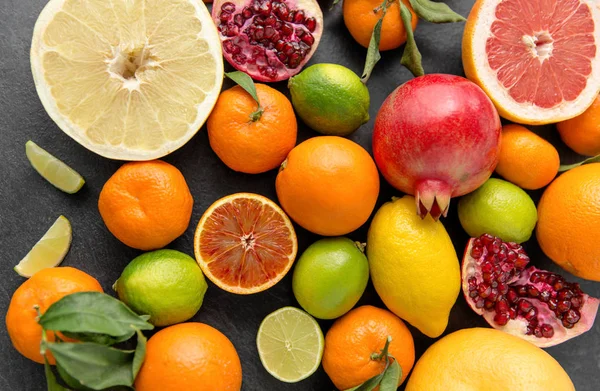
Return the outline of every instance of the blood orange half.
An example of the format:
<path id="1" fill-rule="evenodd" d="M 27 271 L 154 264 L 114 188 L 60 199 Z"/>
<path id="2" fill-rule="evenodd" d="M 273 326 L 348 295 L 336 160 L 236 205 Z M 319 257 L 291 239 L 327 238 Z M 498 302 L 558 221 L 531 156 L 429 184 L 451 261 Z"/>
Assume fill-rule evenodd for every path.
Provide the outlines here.
<path id="1" fill-rule="evenodd" d="M 478 0 L 470 13 L 463 38 L 463 63 L 467 77 L 481 86 L 493 101 L 502 116 L 515 122 L 530 124 L 543 124 L 557 122 L 579 115 L 591 105 L 600 90 L 600 4 L 595 0 Z"/>
<path id="2" fill-rule="evenodd" d="M 218 200 L 209 207 L 200 220 L 195 233 L 194 244 L 196 259 L 204 273 L 211 281 L 224 290 L 239 294 L 249 294 L 266 290 L 280 281 L 291 268 L 297 253 L 297 238 L 292 224 L 281 208 L 272 201 L 260 195 L 248 193 L 237 193 Z"/>

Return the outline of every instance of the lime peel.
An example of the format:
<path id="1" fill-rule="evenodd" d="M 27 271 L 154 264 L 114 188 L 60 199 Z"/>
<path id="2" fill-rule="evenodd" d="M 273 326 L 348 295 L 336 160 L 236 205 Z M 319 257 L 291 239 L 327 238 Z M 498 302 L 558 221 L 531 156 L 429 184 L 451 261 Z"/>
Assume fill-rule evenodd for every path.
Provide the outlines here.
<path id="1" fill-rule="evenodd" d="M 28 278 L 40 270 L 56 266 L 60 264 L 66 255 L 70 247 L 72 239 L 72 230 L 71 225 L 68 219 L 61 215 L 21 261 L 13 268 L 20 276 Z"/>

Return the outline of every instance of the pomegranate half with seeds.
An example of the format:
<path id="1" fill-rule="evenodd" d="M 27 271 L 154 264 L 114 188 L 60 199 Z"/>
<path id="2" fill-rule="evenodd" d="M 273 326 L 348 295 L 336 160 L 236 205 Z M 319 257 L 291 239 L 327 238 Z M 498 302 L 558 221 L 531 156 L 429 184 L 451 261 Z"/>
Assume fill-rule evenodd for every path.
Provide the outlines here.
<path id="1" fill-rule="evenodd" d="M 538 269 L 533 266 L 527 267 L 530 259 L 519 244 L 503 242 L 500 238 L 485 234 L 478 238 L 472 238 L 467 245 L 462 264 L 462 286 L 465 297 L 471 308 L 485 319 L 492 327 L 520 337 L 540 347 L 554 346 L 588 331 L 592 326 L 597 313 L 600 301 L 582 292 L 578 283 L 570 283 L 558 274 Z"/>
<path id="2" fill-rule="evenodd" d="M 317 49 L 323 30 L 323 14 L 316 0 L 226 0 L 228 1 L 216 0 L 213 5 L 212 16 L 217 26 L 222 44 L 224 57 L 233 67 L 248 74 L 256 80 L 267 82 L 285 80 L 298 73 Z"/>

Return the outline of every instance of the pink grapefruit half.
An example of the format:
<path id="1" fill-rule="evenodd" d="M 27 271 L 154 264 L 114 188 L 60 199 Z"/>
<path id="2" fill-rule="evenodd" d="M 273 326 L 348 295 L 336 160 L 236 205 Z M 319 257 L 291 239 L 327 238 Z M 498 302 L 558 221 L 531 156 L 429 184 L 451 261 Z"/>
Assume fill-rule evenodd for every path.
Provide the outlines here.
<path id="1" fill-rule="evenodd" d="M 467 77 L 482 87 L 495 104 L 501 116 L 515 122 L 527 124 L 542 124 L 558 122 L 579 115 L 591 105 L 600 90 L 600 3 L 596 0 L 478 0 L 469 15 L 463 38 L 462 58 Z"/>

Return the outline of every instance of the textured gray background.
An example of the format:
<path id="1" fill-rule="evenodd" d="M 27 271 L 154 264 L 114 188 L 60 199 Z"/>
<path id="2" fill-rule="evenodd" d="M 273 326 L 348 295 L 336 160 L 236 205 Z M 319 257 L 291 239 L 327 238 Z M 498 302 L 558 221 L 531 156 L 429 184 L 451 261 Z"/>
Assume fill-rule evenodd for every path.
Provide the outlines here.
<path id="1" fill-rule="evenodd" d="M 29 47 L 34 23 L 46 0 L 0 0 L 0 275 L 0 390 L 45 390 L 43 368 L 21 356 L 11 345 L 4 324 L 4 318 L 11 295 L 24 280 L 11 270 L 60 214 L 67 216 L 73 224 L 73 245 L 63 264 L 80 268 L 96 277 L 107 292 L 127 263 L 140 253 L 120 243 L 107 231 L 97 211 L 97 198 L 103 184 L 122 163 L 102 158 L 88 151 L 62 133 L 46 114 L 36 94 L 29 66 Z M 268 291 L 250 296 L 228 294 L 211 284 L 202 309 L 192 320 L 214 325 L 230 338 L 238 350 L 243 366 L 243 390 L 306 390 L 331 391 L 333 386 L 322 369 L 305 381 L 291 385 L 281 383 L 268 375 L 259 361 L 255 345 L 256 330 L 265 315 L 285 305 L 297 305 L 291 292 L 291 272 L 284 280 Z M 193 255 L 193 231 L 203 211 L 217 198 L 240 191 L 256 192 L 276 200 L 274 185 L 276 171 L 254 176 L 235 173 L 222 164 L 209 147 L 206 132 L 202 129 L 189 143 L 165 159 L 179 168 L 186 177 L 195 200 L 192 221 L 186 233 L 169 246 Z M 600 321 L 586 334 L 547 351 L 559 361 L 572 378 L 578 391 L 594 391 L 600 388 Z M 437 25 L 421 22 L 415 34 L 422 53 L 426 73 L 441 72 L 462 75 L 460 46 L 463 24 Z M 325 12 L 325 33 L 312 63 L 328 62 L 341 63 L 360 74 L 366 51 L 352 40 L 343 23 L 340 6 L 329 12 L 329 1 L 321 5 Z M 29 165 L 24 152 L 24 143 L 31 139 L 71 165 L 85 177 L 88 182 L 77 195 L 65 195 L 47 183 Z M 383 100 L 397 86 L 412 77 L 400 64 L 401 50 L 384 54 L 368 84 L 371 95 L 371 121 L 359 129 L 351 138 L 370 150 L 373 121 Z M 486 326 L 485 322 L 470 310 L 461 295 L 453 309 L 446 333 L 467 327 Z M 455 201 L 444 223 L 454 242 L 458 253 L 462 254 L 467 237 L 458 224 Z M 535 265 L 545 269 L 559 271 L 540 251 L 533 239 L 525 245 Z M 577 159 L 561 145 L 553 128 L 539 130 L 561 148 L 561 156 L 567 163 Z M 418 357 L 434 341 L 412 328 Z M 466 16 L 474 1 L 447 1 L 452 8 Z M 298 228 L 300 251 L 315 240 L 316 236 Z M 584 291 L 600 297 L 600 284 L 580 280 Z M 383 181 L 379 205 L 398 193 Z M 382 304 L 370 285 L 360 303 Z M 298 142 L 317 134 L 301 125 Z M 365 241 L 366 226 L 349 235 L 352 239 Z M 332 322 L 321 322 L 324 332 Z M 287 94 L 284 82 L 276 86 Z M 531 193 L 537 202 L 540 191 Z"/>

